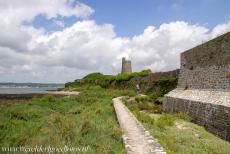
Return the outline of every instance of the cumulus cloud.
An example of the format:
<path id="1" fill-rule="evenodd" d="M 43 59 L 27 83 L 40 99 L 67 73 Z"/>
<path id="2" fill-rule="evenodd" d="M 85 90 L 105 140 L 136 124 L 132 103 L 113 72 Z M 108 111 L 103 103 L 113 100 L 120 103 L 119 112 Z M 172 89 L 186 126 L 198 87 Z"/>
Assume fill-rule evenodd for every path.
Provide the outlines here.
<path id="1" fill-rule="evenodd" d="M 0 16 L 4 19 L 0 21 L 1 28 L 0 43 L 0 81 L 16 81 L 20 82 L 24 81 L 43 82 L 62 82 L 74 80 L 80 78 L 88 73 L 98 71 L 108 74 L 115 74 L 120 72 L 121 59 L 124 55 L 132 60 L 134 71 L 150 68 L 154 71 L 165 71 L 179 68 L 180 60 L 180 53 L 190 48 L 230 30 L 230 22 L 218 25 L 211 30 L 206 27 L 181 21 L 177 21 L 163 24 L 158 27 L 153 26 L 149 26 L 144 29 L 142 34 L 131 37 L 121 37 L 117 36 L 113 24 L 97 24 L 95 21 L 84 18 L 93 13 L 93 9 L 81 3 L 74 4 L 74 2 L 69 0 L 53 0 L 47 1 L 43 0 L 37 1 L 24 0 L 25 6 L 20 2 L 14 1 L 14 3 L 10 0 L 6 2 L 1 1 L 0 8 Z M 36 16 L 42 14 L 48 18 L 55 18 L 58 16 L 70 16 L 74 15 L 85 19 L 78 22 L 69 27 L 65 27 L 62 31 L 58 31 L 48 35 L 45 30 L 23 25 L 23 21 L 32 21 Z M 13 12 L 11 8 L 15 8 Z M 13 22 L 17 24 L 9 24 Z M 29 12 L 24 12 L 26 10 Z"/>
<path id="2" fill-rule="evenodd" d="M 217 25 L 213 30 L 212 33 L 212 38 L 213 38 L 220 35 L 230 31 L 230 21 L 229 21 L 226 23 Z"/>
<path id="3" fill-rule="evenodd" d="M 74 5 L 74 1 L 64 0 L 31 0 L 22 0 L 18 1 L 12 0 L 9 0 L 5 1 L 0 1 L 0 16 L 2 21 L 11 25 L 13 21 L 14 24 L 19 24 L 24 21 L 31 21 L 36 16 L 40 14 L 40 15 L 44 15 L 48 19 L 57 17 L 58 16 L 66 17 L 71 16 L 75 16 L 83 18 L 89 17 L 94 11 L 93 9 L 86 5 L 82 3 L 78 2 Z"/>

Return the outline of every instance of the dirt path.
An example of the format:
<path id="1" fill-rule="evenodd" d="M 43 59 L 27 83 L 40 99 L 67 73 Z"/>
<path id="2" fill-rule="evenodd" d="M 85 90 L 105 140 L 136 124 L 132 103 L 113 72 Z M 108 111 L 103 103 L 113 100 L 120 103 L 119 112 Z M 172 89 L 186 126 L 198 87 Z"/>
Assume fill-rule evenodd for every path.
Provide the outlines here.
<path id="1" fill-rule="evenodd" d="M 80 92 L 72 91 L 49 91 L 51 92 L 47 92 L 47 94 L 60 95 L 64 95 L 68 96 L 73 95 L 78 95 L 79 93 Z"/>
<path id="2" fill-rule="evenodd" d="M 157 140 L 152 137 L 149 132 L 145 130 L 145 129 L 142 125 L 134 116 L 124 104 L 122 103 L 121 98 L 114 98 L 113 100 L 114 106 L 117 116 L 120 126 L 123 132 L 123 141 L 125 145 L 126 150 L 128 154 L 166 154 L 163 149 L 161 145 L 157 142 Z"/>

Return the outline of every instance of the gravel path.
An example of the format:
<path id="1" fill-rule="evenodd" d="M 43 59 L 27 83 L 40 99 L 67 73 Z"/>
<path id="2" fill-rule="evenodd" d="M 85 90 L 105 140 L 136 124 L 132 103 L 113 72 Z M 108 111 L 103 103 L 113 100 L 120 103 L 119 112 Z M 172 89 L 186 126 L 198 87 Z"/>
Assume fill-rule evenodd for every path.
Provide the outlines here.
<path id="1" fill-rule="evenodd" d="M 128 154 L 166 154 L 163 149 L 161 145 L 157 142 L 157 140 L 152 137 L 149 132 L 145 130 L 145 129 L 142 125 L 122 102 L 120 97 L 113 99 L 114 106 L 120 126 L 123 132 L 123 142 L 124 142 L 127 153 Z"/>

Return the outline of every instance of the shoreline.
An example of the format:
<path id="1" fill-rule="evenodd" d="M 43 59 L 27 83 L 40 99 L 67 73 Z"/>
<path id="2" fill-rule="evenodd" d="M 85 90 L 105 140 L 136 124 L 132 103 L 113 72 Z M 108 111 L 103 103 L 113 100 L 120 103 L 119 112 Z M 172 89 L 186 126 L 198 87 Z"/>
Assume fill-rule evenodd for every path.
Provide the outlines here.
<path id="1" fill-rule="evenodd" d="M 8 104 L 21 102 L 31 100 L 33 98 L 40 98 L 44 96 L 49 94 L 52 95 L 56 96 L 57 97 L 62 97 L 66 96 L 75 95 L 79 94 L 79 92 L 61 91 L 46 91 L 48 92 L 38 93 L 29 93 L 13 94 L 0 94 L 0 102 L 1 106 L 3 104 Z"/>

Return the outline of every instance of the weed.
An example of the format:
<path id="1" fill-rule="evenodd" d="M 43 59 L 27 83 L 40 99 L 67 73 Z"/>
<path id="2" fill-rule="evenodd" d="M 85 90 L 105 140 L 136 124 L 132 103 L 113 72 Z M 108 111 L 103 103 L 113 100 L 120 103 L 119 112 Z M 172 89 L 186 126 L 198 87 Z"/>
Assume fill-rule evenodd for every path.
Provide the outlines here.
<path id="1" fill-rule="evenodd" d="M 81 124 L 81 127 L 80 132 L 82 136 L 83 134 L 83 136 L 89 133 L 92 129 L 92 127 L 89 120 L 83 120 Z"/>
<path id="2" fill-rule="evenodd" d="M 50 129 L 50 133 L 57 135 L 64 139 L 68 142 L 71 142 L 76 134 L 75 133 L 74 129 L 75 125 L 75 122 L 73 120 L 69 120 L 65 118 L 59 113 L 54 113 L 50 115 L 50 117 L 47 122 L 48 123 L 48 127 L 52 128 Z"/>
<path id="3" fill-rule="evenodd" d="M 138 112 L 134 112 L 134 113 L 137 118 L 138 119 L 143 123 L 147 123 L 154 124 L 154 119 L 152 118 L 148 115 L 144 113 Z"/>
<path id="4" fill-rule="evenodd" d="M 111 137 L 118 141 L 121 141 L 122 132 L 120 128 L 114 127 L 113 131 L 112 129 Z"/>

